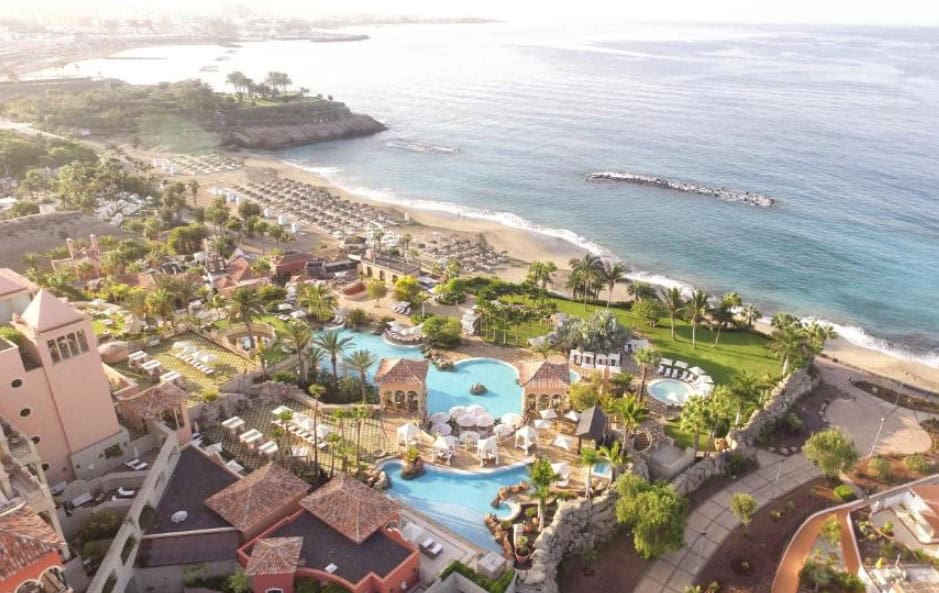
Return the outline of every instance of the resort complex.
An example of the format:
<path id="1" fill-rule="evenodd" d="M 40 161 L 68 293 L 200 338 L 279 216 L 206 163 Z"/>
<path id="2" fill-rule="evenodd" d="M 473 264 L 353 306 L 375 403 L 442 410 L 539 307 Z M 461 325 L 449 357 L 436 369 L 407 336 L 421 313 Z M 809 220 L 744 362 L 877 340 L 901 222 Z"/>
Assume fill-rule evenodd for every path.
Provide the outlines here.
<path id="1" fill-rule="evenodd" d="M 0 116 L 12 120 L 0 138 L 0 262 L 0 593 L 809 593 L 926 593 L 939 591 L 939 397 L 918 374 L 848 365 L 833 324 L 782 312 L 764 316 L 747 295 L 644 280 L 621 260 L 578 237 L 500 226 L 491 212 L 446 216 L 351 195 L 307 170 L 238 148 L 277 148 L 379 133 L 386 125 L 301 86 L 275 70 L 258 82 L 232 70 L 225 93 L 195 79 L 146 87 L 88 78 L 87 85 L 35 81 L 0 89 Z M 791 207 L 765 195 L 642 176 L 596 173 L 591 177 L 720 199 L 686 199 L 693 207 L 738 208 L 727 201 L 762 206 L 741 216 L 790 216 Z M 420 158 L 453 159 L 461 150 L 398 138 L 385 148 Z M 221 60 L 242 47 L 219 32 Z"/>

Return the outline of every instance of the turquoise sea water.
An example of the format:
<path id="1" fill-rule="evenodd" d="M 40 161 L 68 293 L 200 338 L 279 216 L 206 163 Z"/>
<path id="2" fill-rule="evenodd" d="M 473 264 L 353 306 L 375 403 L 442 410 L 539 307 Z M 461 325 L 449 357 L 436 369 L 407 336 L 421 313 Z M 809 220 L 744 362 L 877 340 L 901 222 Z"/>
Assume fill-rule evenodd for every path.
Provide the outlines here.
<path id="1" fill-rule="evenodd" d="M 377 136 L 279 151 L 277 157 L 317 170 L 343 185 L 379 199 L 409 202 L 534 228 L 619 257 L 654 281 L 693 284 L 715 292 L 735 290 L 767 311 L 786 310 L 837 322 L 841 335 L 858 344 L 939 365 L 939 93 L 939 35 L 935 29 L 656 26 L 616 23 L 600 28 L 526 29 L 509 23 L 477 26 L 387 27 L 367 31 L 373 38 L 361 43 L 323 44 L 276 42 L 245 44 L 233 54 L 221 47 L 153 48 L 125 53 L 165 60 L 97 60 L 70 67 L 68 73 L 105 74 L 141 83 L 201 77 L 222 88 L 227 71 L 238 69 L 257 79 L 271 68 L 289 72 L 295 83 L 337 98 L 388 123 L 390 130 Z M 776 208 L 763 210 L 655 188 L 584 181 L 585 174 L 599 169 L 644 173 L 772 195 L 780 200 Z M 231 57 L 217 73 L 198 72 L 223 54 Z"/>
<path id="2" fill-rule="evenodd" d="M 428 413 L 445 412 L 455 405 L 467 406 L 475 404 L 482 405 L 496 419 L 505 414 L 521 412 L 521 389 L 517 382 L 517 373 L 511 365 L 495 359 L 477 358 L 456 363 L 453 370 L 441 371 L 431 365 L 427 378 L 428 396 Z M 377 358 L 399 358 L 422 359 L 423 355 L 418 347 L 406 347 L 390 344 L 381 337 L 370 334 L 341 330 L 343 337 L 351 337 L 353 341 L 347 352 L 364 349 L 374 353 Z M 479 397 L 471 394 L 470 388 L 476 383 L 483 383 L 488 391 Z M 377 362 L 370 372 L 371 377 L 377 368 Z"/>
<path id="3" fill-rule="evenodd" d="M 401 462 L 395 461 L 382 466 L 392 479 L 388 494 L 485 549 L 499 550 L 483 521 L 486 514 L 493 513 L 500 517 L 507 516 L 511 511 L 504 502 L 499 509 L 494 509 L 491 504 L 501 486 L 515 485 L 528 478 L 526 466 L 502 469 L 487 473 L 464 473 L 428 466 L 424 475 L 412 480 L 400 479 Z"/>

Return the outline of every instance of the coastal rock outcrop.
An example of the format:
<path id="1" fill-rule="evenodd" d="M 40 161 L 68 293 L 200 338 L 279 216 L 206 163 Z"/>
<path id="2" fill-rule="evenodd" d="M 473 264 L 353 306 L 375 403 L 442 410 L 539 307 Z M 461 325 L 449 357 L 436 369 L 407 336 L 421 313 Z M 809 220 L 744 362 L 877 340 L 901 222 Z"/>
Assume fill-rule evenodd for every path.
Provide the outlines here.
<path id="1" fill-rule="evenodd" d="M 587 180 L 600 181 L 612 181 L 643 185 L 687 193 L 691 193 L 714 197 L 724 201 L 740 203 L 750 206 L 765 208 L 771 208 L 775 203 L 775 198 L 753 192 L 734 190 L 697 185 L 693 183 L 652 176 L 642 175 L 631 173 L 607 171 L 589 173 Z"/>
<path id="2" fill-rule="evenodd" d="M 332 140 L 370 135 L 386 130 L 385 126 L 368 115 L 351 113 L 349 115 L 331 121 L 306 123 L 300 122 L 288 125 L 261 125 L 238 127 L 230 130 L 224 129 L 219 132 L 220 140 L 224 145 L 243 148 L 271 149 L 302 145 Z"/>

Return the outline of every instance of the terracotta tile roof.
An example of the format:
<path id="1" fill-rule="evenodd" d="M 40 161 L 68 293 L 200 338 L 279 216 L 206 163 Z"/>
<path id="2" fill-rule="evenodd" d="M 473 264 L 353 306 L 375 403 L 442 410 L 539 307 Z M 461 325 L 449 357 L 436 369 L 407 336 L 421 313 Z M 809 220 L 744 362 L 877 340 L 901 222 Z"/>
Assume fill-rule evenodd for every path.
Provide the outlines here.
<path id="1" fill-rule="evenodd" d="M 398 358 L 390 359 L 386 358 L 381 360 L 374 379 L 377 384 L 392 383 L 422 386 L 426 385 L 426 378 L 429 368 L 430 363 L 426 360 L 414 360 Z"/>
<path id="2" fill-rule="evenodd" d="M 245 570 L 245 574 L 251 576 L 293 574 L 297 568 L 303 544 L 304 538 L 300 537 L 275 537 L 258 540 L 253 546 L 250 557 Z"/>
<path id="3" fill-rule="evenodd" d="M 565 389 L 570 386 L 570 369 L 568 363 L 554 363 L 545 360 L 533 362 L 524 362 L 517 365 L 519 372 L 518 382 L 522 387 L 540 389 Z"/>
<path id="4" fill-rule="evenodd" d="M 349 539 L 360 544 L 379 529 L 397 518 L 399 507 L 394 501 L 378 491 L 351 477 L 343 475 L 335 478 L 303 499 L 299 504 L 313 515 Z"/>
<path id="5" fill-rule="evenodd" d="M 307 253 L 296 253 L 289 253 L 273 258 L 271 263 L 275 266 L 281 266 L 302 265 L 309 261 L 315 260 L 317 258 L 313 254 Z"/>
<path id="6" fill-rule="evenodd" d="M 57 552 L 64 543 L 52 528 L 35 513 L 31 508 L 24 504 L 0 514 L 0 582 L 6 579 L 52 552 Z"/>
<path id="7" fill-rule="evenodd" d="M 177 408 L 188 400 L 189 393 L 173 383 L 165 383 L 150 388 L 131 399 L 119 400 L 120 406 L 126 409 L 139 418 L 144 419 L 150 419 L 159 418 L 163 412 Z"/>
<path id="8" fill-rule="evenodd" d="M 42 287 L 23 312 L 22 318 L 25 323 L 40 333 L 52 330 L 74 322 L 83 320 L 84 316 L 77 310 L 70 305 L 59 299 L 46 289 Z"/>
<path id="9" fill-rule="evenodd" d="M 11 294 L 23 291 L 27 291 L 32 292 L 38 290 L 38 286 L 16 272 L 8 268 L 0 268 L 0 296 Z"/>
<path id="10" fill-rule="evenodd" d="M 309 490 L 309 484 L 278 464 L 270 463 L 239 480 L 205 500 L 207 506 L 243 533 L 264 527 L 266 523 L 276 518 L 274 514 L 293 499 L 303 495 Z"/>
<path id="11" fill-rule="evenodd" d="M 236 283 L 240 283 L 244 281 L 256 278 L 256 276 L 251 268 L 251 262 L 247 259 L 243 257 L 238 257 L 229 263 L 227 270 L 228 276 Z"/>

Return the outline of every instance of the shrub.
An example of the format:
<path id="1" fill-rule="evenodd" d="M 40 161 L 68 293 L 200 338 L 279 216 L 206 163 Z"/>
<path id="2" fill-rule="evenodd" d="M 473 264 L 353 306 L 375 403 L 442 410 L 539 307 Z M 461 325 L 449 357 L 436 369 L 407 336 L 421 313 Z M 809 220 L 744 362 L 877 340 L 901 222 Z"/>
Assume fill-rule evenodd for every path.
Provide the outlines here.
<path id="1" fill-rule="evenodd" d="M 113 538 L 121 526 L 122 518 L 120 514 L 110 511 L 95 511 L 86 518 L 79 530 L 78 535 L 81 540 L 86 541 Z"/>
<path id="2" fill-rule="evenodd" d="M 688 502 L 675 491 L 671 486 L 662 484 L 650 484 L 641 478 L 631 474 L 625 474 L 616 481 L 616 488 L 620 496 L 616 503 L 616 520 L 632 532 L 634 548 L 643 558 L 651 558 L 681 548 L 684 544 L 684 533 L 687 521 Z"/>
<path id="3" fill-rule="evenodd" d="M 203 403 L 207 404 L 211 404 L 218 400 L 219 396 L 219 390 L 213 387 L 207 387 L 203 389 L 201 398 Z"/>
<path id="4" fill-rule="evenodd" d="M 910 472 L 921 475 L 928 473 L 931 469 L 930 464 L 923 455 L 911 455 L 904 458 L 903 463 L 904 465 Z"/>
<path id="5" fill-rule="evenodd" d="M 791 434 L 796 434 L 801 433 L 804 427 L 804 422 L 797 414 L 790 412 L 784 416 L 784 424 L 787 431 Z"/>
<path id="6" fill-rule="evenodd" d="M 493 581 L 479 574 L 471 568 L 458 561 L 454 561 L 441 573 L 439 579 L 443 582 L 452 572 L 457 572 L 481 587 L 490 593 L 504 593 L 514 580 L 515 573 L 513 569 L 509 569 L 501 576 L 497 580 Z"/>
<path id="7" fill-rule="evenodd" d="M 858 456 L 855 450 L 853 441 L 838 428 L 830 428 L 813 434 L 806 442 L 803 451 L 806 457 L 814 464 L 828 477 L 834 479 L 842 472 L 853 466 Z"/>
<path id="8" fill-rule="evenodd" d="M 744 525 L 745 531 L 748 531 L 750 522 L 758 507 L 756 500 L 752 495 L 745 493 L 735 493 L 730 502 L 730 509 L 734 516 Z"/>
<path id="9" fill-rule="evenodd" d="M 298 580 L 295 585 L 295 593 L 321 593 L 321 586 L 319 582 L 314 579 L 304 579 L 302 580 Z"/>
<path id="10" fill-rule="evenodd" d="M 288 384 L 296 384 L 298 379 L 294 373 L 287 371 L 278 371 L 273 374 L 272 379 L 275 382 L 283 383 Z"/>
<path id="11" fill-rule="evenodd" d="M 123 451 L 119 444 L 116 443 L 104 449 L 104 454 L 106 458 L 115 458 L 123 456 Z"/>
<path id="12" fill-rule="evenodd" d="M 745 455 L 737 451 L 732 451 L 727 456 L 724 470 L 725 476 L 730 477 L 738 476 L 745 472 L 750 467 L 752 460 Z"/>
<path id="13" fill-rule="evenodd" d="M 833 491 L 835 496 L 839 501 L 844 502 L 848 502 L 853 500 L 856 498 L 856 494 L 850 486 L 846 484 L 842 484 L 833 489 Z"/>
<path id="14" fill-rule="evenodd" d="M 888 480 L 892 474 L 891 467 L 889 461 L 883 458 L 878 457 L 870 460 L 868 466 L 868 468 L 872 475 L 881 480 Z"/>
<path id="15" fill-rule="evenodd" d="M 894 526 L 892 522 L 888 521 L 882 525 L 880 530 L 884 534 L 888 536 L 892 537 L 894 533 Z"/>
<path id="16" fill-rule="evenodd" d="M 423 332 L 428 343 L 433 346 L 443 348 L 452 348 L 459 345 L 462 331 L 462 326 L 459 320 L 455 318 L 434 316 L 427 319 L 423 325 Z"/>
<path id="17" fill-rule="evenodd" d="M 352 308 L 349 312 L 346 318 L 346 321 L 350 328 L 356 330 L 360 330 L 368 325 L 371 320 L 369 315 L 361 308 Z"/>
<path id="18" fill-rule="evenodd" d="M 841 540 L 841 523 L 837 516 L 831 515 L 823 524 L 821 530 L 821 535 L 831 546 L 835 546 L 839 544 Z"/>

